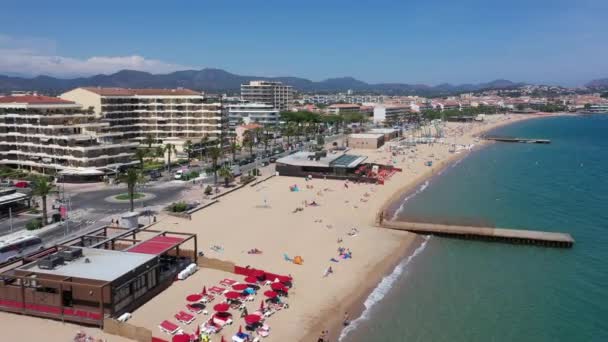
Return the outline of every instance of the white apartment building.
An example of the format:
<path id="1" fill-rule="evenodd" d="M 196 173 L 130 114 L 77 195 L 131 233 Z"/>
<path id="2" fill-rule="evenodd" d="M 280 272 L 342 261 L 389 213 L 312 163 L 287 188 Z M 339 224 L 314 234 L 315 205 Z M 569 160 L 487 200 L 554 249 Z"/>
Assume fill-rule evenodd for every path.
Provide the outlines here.
<path id="1" fill-rule="evenodd" d="M 137 143 L 125 144 L 121 142 L 122 133 L 110 132 L 108 123 L 98 119 L 92 110 L 84 110 L 80 104 L 54 97 L 32 95 L 0 97 L 0 164 L 27 169 L 42 173 L 60 173 L 99 177 L 109 170 L 113 170 L 125 164 L 130 164 Z"/>
<path id="2" fill-rule="evenodd" d="M 61 98 L 79 103 L 86 107 L 92 107 L 95 114 L 109 124 L 112 131 L 122 133 L 126 139 L 142 140 L 150 135 L 159 142 L 165 139 L 174 140 L 198 140 L 204 136 L 219 137 L 224 129 L 226 116 L 220 102 L 208 103 L 202 93 L 186 89 L 138 89 L 116 88 L 84 87 L 77 88 L 60 95 Z"/>
<path id="3" fill-rule="evenodd" d="M 294 90 L 292 86 L 285 85 L 280 82 L 258 81 L 250 81 L 249 84 L 241 84 L 241 100 L 253 103 L 261 103 L 273 106 L 275 108 L 280 111 L 285 111 L 290 109 L 294 101 Z"/>
<path id="4" fill-rule="evenodd" d="M 261 103 L 255 103 L 239 102 L 226 105 L 228 106 L 229 127 L 232 129 L 242 123 L 258 123 L 264 125 L 276 125 L 279 120 L 279 110 L 275 109 L 272 105 Z"/>
<path id="5" fill-rule="evenodd" d="M 373 118 L 373 122 L 376 124 L 383 124 L 390 125 L 398 123 L 402 121 L 411 113 L 409 105 L 378 105 L 374 107 Z"/>
<path id="6" fill-rule="evenodd" d="M 328 107 L 327 108 L 327 113 L 337 115 L 351 113 L 356 113 L 360 111 L 360 106 L 356 104 L 333 104 Z"/>

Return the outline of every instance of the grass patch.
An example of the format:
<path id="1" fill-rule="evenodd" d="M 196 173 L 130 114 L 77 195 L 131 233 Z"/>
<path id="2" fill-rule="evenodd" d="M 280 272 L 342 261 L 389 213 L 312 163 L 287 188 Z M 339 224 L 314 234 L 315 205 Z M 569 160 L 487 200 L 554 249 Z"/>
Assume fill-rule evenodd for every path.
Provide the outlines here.
<path id="1" fill-rule="evenodd" d="M 117 200 L 129 200 L 130 198 L 128 193 L 124 193 L 120 194 L 113 197 Z M 136 200 L 145 197 L 145 194 L 141 193 L 134 193 L 133 199 Z"/>

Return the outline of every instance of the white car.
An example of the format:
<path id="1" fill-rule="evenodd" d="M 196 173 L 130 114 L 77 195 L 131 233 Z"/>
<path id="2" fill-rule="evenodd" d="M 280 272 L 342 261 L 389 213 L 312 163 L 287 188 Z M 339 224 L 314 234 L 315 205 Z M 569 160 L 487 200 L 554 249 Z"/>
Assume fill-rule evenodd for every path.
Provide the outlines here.
<path id="1" fill-rule="evenodd" d="M 176 180 L 181 180 L 182 178 L 184 173 L 183 170 L 179 170 L 175 173 L 174 178 Z"/>

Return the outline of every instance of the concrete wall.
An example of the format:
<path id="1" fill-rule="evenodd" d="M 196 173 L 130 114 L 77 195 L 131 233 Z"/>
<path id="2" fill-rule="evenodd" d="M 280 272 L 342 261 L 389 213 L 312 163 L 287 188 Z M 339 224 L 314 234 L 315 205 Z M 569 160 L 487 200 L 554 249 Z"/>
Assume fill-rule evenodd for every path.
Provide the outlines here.
<path id="1" fill-rule="evenodd" d="M 83 109 L 87 109 L 89 107 L 93 107 L 96 115 L 99 116 L 101 115 L 101 96 L 89 91 L 82 88 L 77 88 L 62 94 L 59 97 L 66 100 L 73 101 L 83 106 Z"/>
<path id="2" fill-rule="evenodd" d="M 380 147 L 384 144 L 384 136 L 381 135 L 377 137 L 361 138 L 357 138 L 349 137 L 347 145 L 351 148 L 356 149 L 376 149 Z"/>

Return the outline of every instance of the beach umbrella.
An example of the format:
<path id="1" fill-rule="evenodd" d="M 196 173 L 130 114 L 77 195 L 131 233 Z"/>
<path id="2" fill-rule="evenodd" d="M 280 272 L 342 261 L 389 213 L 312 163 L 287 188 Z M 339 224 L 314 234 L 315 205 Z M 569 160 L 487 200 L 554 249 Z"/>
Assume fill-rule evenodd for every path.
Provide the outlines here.
<path id="1" fill-rule="evenodd" d="M 250 315 L 245 316 L 244 321 L 245 319 L 246 324 L 251 325 L 260 322 L 261 318 L 259 315 L 254 314 L 250 314 Z"/>
<path id="2" fill-rule="evenodd" d="M 272 283 L 271 285 L 271 289 L 277 291 L 286 291 L 286 288 L 284 284 L 280 283 Z"/>
<path id="3" fill-rule="evenodd" d="M 197 337 L 200 336 L 200 325 L 197 325 L 197 330 L 196 328 L 195 334 Z"/>
<path id="4" fill-rule="evenodd" d="M 202 299 L 202 295 L 198 294 L 191 294 L 186 297 L 186 300 L 190 302 L 197 302 L 201 300 Z"/>
<path id="5" fill-rule="evenodd" d="M 242 334 L 242 327 L 240 324 L 239 327 L 238 334 Z"/>
<path id="6" fill-rule="evenodd" d="M 242 291 L 248 288 L 249 287 L 248 284 L 235 284 L 237 285 L 233 285 L 232 288 L 237 291 Z"/>
<path id="7" fill-rule="evenodd" d="M 202 291 L 202 295 L 204 296 L 208 294 L 207 293 L 206 286 L 204 286 Z"/>
<path id="8" fill-rule="evenodd" d="M 221 341 L 219 342 L 226 342 L 223 335 L 221 337 Z"/>
<path id="9" fill-rule="evenodd" d="M 274 291 L 266 291 L 265 290 L 264 295 L 269 298 L 273 298 L 277 297 L 277 293 Z"/>
<path id="10" fill-rule="evenodd" d="M 214 306 L 214 310 L 218 312 L 225 312 L 229 310 L 230 306 L 226 303 L 219 303 L 221 304 L 217 304 Z"/>
<path id="11" fill-rule="evenodd" d="M 249 276 L 245 278 L 245 282 L 252 284 L 257 284 L 258 280 L 258 279 L 252 276 Z"/>
<path id="12" fill-rule="evenodd" d="M 264 301 L 262 300 L 260 304 L 260 310 L 263 311 L 264 309 Z"/>
<path id="13" fill-rule="evenodd" d="M 232 291 L 225 293 L 225 297 L 228 299 L 236 299 L 240 297 L 241 295 L 240 293 Z"/>

